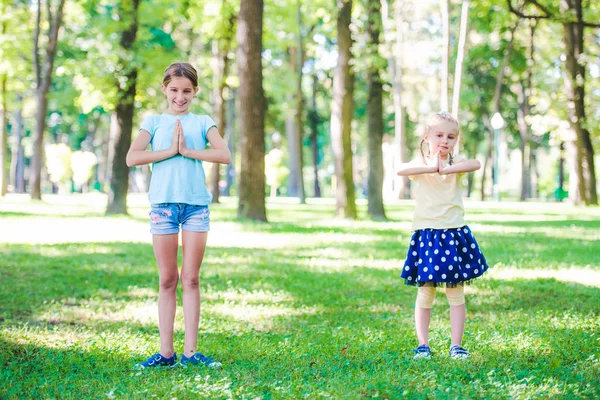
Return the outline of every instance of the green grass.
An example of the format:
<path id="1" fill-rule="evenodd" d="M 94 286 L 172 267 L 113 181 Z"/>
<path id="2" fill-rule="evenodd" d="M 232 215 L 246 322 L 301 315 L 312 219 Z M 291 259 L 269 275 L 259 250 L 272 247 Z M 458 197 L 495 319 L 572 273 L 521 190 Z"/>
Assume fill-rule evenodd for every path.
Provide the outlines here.
<path id="1" fill-rule="evenodd" d="M 492 268 L 487 275 L 466 289 L 468 316 L 464 343 L 473 355 L 467 362 L 448 359 L 449 332 L 448 305 L 441 293 L 433 310 L 431 340 L 433 359 L 414 361 L 410 350 L 416 345 L 413 320 L 414 288 L 405 286 L 398 278 L 410 235 L 411 202 L 398 202 L 388 206 L 389 223 L 366 220 L 365 205 L 360 204 L 361 220 L 350 222 L 332 218 L 334 204 L 322 200 L 306 206 L 283 200 L 268 203 L 270 225 L 236 221 L 234 199 L 212 207 L 212 229 L 201 277 L 203 299 L 199 349 L 223 362 L 222 370 L 184 369 L 134 371 L 133 365 L 157 350 L 156 303 L 158 276 L 151 246 L 144 197 L 131 196 L 130 217 L 104 217 L 102 196 L 47 197 L 43 203 L 30 203 L 26 197 L 14 195 L 0 201 L 0 398 L 305 398 L 600 398 L 600 210 L 550 203 L 467 203 L 467 218 Z M 175 340 L 178 353 L 183 346 L 183 321 L 179 305 Z M 346 356 L 339 351 L 349 343 Z"/>

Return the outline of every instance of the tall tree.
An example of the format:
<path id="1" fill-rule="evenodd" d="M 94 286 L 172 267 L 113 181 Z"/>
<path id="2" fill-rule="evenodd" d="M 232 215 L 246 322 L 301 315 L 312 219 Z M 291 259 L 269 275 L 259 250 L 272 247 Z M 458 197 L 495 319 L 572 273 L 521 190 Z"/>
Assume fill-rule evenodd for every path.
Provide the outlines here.
<path id="1" fill-rule="evenodd" d="M 442 26 L 443 38 L 442 42 L 443 46 L 442 53 L 441 88 L 440 97 L 440 109 L 443 110 L 448 111 L 448 107 L 449 73 L 450 42 L 450 33 L 449 0 L 440 0 Z"/>
<path id="2" fill-rule="evenodd" d="M 494 140 L 494 132 L 491 123 L 491 116 L 501 111 L 502 90 L 504 86 L 504 79 L 511 57 L 513 51 L 515 36 L 515 32 L 519 25 L 519 21 L 518 19 L 510 29 L 510 37 L 507 46 L 504 50 L 503 61 L 499 67 L 496 79 L 495 89 L 493 98 L 491 102 L 491 110 L 483 116 L 484 118 L 485 124 L 488 128 L 488 146 L 482 170 L 482 178 L 480 192 L 481 200 L 485 200 L 485 192 L 486 172 L 489 164 L 491 168 L 492 163 L 491 162 Z M 494 154 L 494 158 L 498 156 L 498 154 Z"/>
<path id="3" fill-rule="evenodd" d="M 369 37 L 368 52 L 368 69 L 367 73 L 368 95 L 367 105 L 368 123 L 368 142 L 369 164 L 368 187 L 368 213 L 374 219 L 386 219 L 383 201 L 383 182 L 384 172 L 382 146 L 384 130 L 383 121 L 383 84 L 381 76 L 382 65 L 384 61 L 379 53 L 380 37 L 382 26 L 381 4 L 379 0 L 370 0 L 367 4 L 367 13 L 368 17 L 367 28 Z"/>
<path id="4" fill-rule="evenodd" d="M 5 196 L 7 192 L 8 181 L 9 177 L 8 150 L 8 134 L 7 130 L 8 122 L 8 114 L 6 96 L 7 98 L 7 75 L 3 73 L 0 77 L 0 88 L 2 96 L 2 100 L 0 102 L 0 196 Z M 2 32 L 5 33 L 6 25 L 4 22 Z"/>
<path id="5" fill-rule="evenodd" d="M 288 141 L 290 174 L 288 180 L 288 195 L 298 197 L 301 203 L 305 203 L 305 190 L 303 174 L 303 112 L 304 98 L 302 90 L 303 69 L 305 54 L 303 39 L 302 4 L 300 0 L 297 0 L 296 5 L 297 32 L 296 35 L 297 43 L 289 48 L 290 64 L 293 74 L 295 82 L 295 90 L 288 95 L 289 103 L 293 105 L 288 112 L 286 119 L 286 134 Z"/>
<path id="6" fill-rule="evenodd" d="M 394 112 L 394 151 L 393 158 L 395 167 L 396 166 L 408 161 L 409 156 L 408 154 L 406 132 L 404 125 L 404 111 L 402 99 L 403 88 L 404 32 L 404 0 L 395 0 L 394 7 L 395 35 L 393 35 L 389 14 L 389 4 L 387 0 L 382 0 L 383 25 L 384 35 L 390 56 L 389 55 L 388 62 L 392 83 Z M 410 198 L 410 189 L 408 177 L 404 176 L 401 177 L 392 172 L 393 180 L 394 194 L 400 198 Z"/>
<path id="7" fill-rule="evenodd" d="M 565 54 L 565 81 L 568 102 L 567 106 L 569 124 L 576 137 L 575 141 L 577 158 L 575 174 L 572 174 L 571 179 L 577 179 L 577 193 L 570 193 L 571 200 L 576 203 L 581 202 L 587 205 L 598 204 L 594 158 L 594 151 L 590 133 L 587 127 L 587 119 L 585 107 L 586 61 L 584 46 L 584 28 L 600 28 L 600 24 L 586 21 L 583 14 L 584 9 L 583 0 L 564 0 L 560 2 L 560 10 L 554 10 L 542 4 L 536 0 L 524 0 L 524 4 L 533 8 L 532 14 L 527 14 L 520 9 L 513 8 L 512 0 L 507 0 L 510 11 L 522 18 L 537 20 L 542 19 L 548 19 L 560 22 L 563 28 L 563 42 Z"/>
<path id="8" fill-rule="evenodd" d="M 40 0 L 37 4 L 36 22 L 35 24 L 33 42 L 34 47 L 33 58 L 35 75 L 36 99 L 37 108 L 36 113 L 36 121 L 33 139 L 33 154 L 30 167 L 31 171 L 30 177 L 31 199 L 41 199 L 41 173 L 43 161 L 43 149 L 44 133 L 46 126 L 46 118 L 48 101 L 47 96 L 51 85 L 59 31 L 61 27 L 62 23 L 65 0 L 60 0 L 54 11 L 51 0 L 45 0 L 47 21 L 42 21 L 42 10 L 44 2 Z M 46 40 L 43 47 L 44 55 L 40 55 L 40 31 L 46 24 L 48 28 L 45 36 Z"/>
<path id="9" fill-rule="evenodd" d="M 227 103 L 224 96 L 226 85 L 226 80 L 229 73 L 229 54 L 232 45 L 235 29 L 235 21 L 236 17 L 234 13 L 233 8 L 226 0 L 223 0 L 221 8 L 221 18 L 222 22 L 212 43 L 214 80 L 213 99 L 213 111 L 216 116 L 216 122 L 220 133 L 223 138 L 227 129 L 226 108 Z M 213 203 L 219 203 L 221 174 L 220 173 L 220 163 L 213 163 L 211 175 L 211 191 L 213 195 Z"/>
<path id="10" fill-rule="evenodd" d="M 465 52 L 466 51 L 465 46 L 468 27 L 468 20 L 470 1 L 468 0 L 463 0 L 461 12 L 461 21 L 458 46 L 455 66 L 454 83 L 452 95 L 452 115 L 457 118 L 458 118 L 459 105 L 462 77 L 463 64 Z"/>
<path id="11" fill-rule="evenodd" d="M 120 0 L 118 12 L 122 23 L 121 28 L 119 46 L 118 76 L 115 83 L 118 89 L 115 110 L 112 117 L 111 129 L 112 143 L 113 148 L 109 150 L 112 155 L 110 185 L 106 214 L 127 214 L 127 195 L 129 183 L 129 169 L 125 161 L 127 152 L 131 144 L 137 79 L 138 71 L 136 65 L 133 61 L 135 53 L 134 47 L 138 29 L 138 10 L 140 0 Z"/>
<path id="12" fill-rule="evenodd" d="M 13 106 L 15 108 L 13 120 L 14 120 L 12 135 L 13 146 L 11 152 L 11 159 L 10 174 L 15 193 L 25 193 L 25 162 L 24 147 L 22 142 L 23 134 L 22 100 L 22 96 L 18 96 Z"/>
<path id="13" fill-rule="evenodd" d="M 536 27 L 535 22 L 530 25 L 530 36 L 529 49 L 527 57 L 527 68 L 525 72 L 525 77 L 521 79 L 517 86 L 518 87 L 517 96 L 519 107 L 517 114 L 518 127 L 520 138 L 521 162 L 521 187 L 520 200 L 523 201 L 528 198 L 531 198 L 531 162 L 532 158 L 531 139 L 531 125 L 528 121 L 531 111 L 530 95 L 532 91 L 533 70 L 535 62 L 534 52 L 535 50 L 534 43 L 535 29 Z"/>
<path id="14" fill-rule="evenodd" d="M 265 116 L 265 101 L 262 83 L 263 79 L 262 66 L 262 37 L 264 5 L 263 0 L 242 0 L 239 12 L 237 34 L 238 49 L 237 56 L 240 84 L 239 92 L 240 104 L 240 116 L 239 121 L 241 141 L 241 166 L 239 188 L 239 194 L 238 217 L 262 221 L 267 221 L 265 204 L 265 136 L 264 132 Z"/>
<path id="15" fill-rule="evenodd" d="M 354 76 L 351 68 L 352 52 L 351 54 L 352 40 L 350 27 L 352 11 L 352 0 L 338 0 L 337 33 L 338 52 L 337 65 L 333 81 L 333 93 L 331 123 L 331 139 L 335 163 L 336 187 L 336 214 L 345 218 L 355 219 L 357 215 L 355 200 L 355 191 L 353 179 L 353 159 L 351 139 L 351 125 L 354 106 L 353 94 L 354 84 L 353 80 Z"/>
<path id="16" fill-rule="evenodd" d="M 314 197 L 321 197 L 321 190 L 319 180 L 318 166 L 319 162 L 319 146 L 318 137 L 320 118 L 317 106 L 317 97 L 318 79 L 316 71 L 312 75 L 311 108 L 309 112 L 309 118 L 311 130 L 310 138 L 312 158 L 314 182 Z"/>

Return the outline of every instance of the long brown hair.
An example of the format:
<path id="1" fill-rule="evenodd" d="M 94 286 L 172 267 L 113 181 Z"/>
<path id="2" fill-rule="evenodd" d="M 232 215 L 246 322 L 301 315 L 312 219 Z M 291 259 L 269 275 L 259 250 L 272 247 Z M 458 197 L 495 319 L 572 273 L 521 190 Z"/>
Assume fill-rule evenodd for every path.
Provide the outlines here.
<path id="1" fill-rule="evenodd" d="M 167 67 L 164 72 L 163 80 L 163 84 L 166 88 L 174 76 L 175 77 L 184 77 L 189 79 L 192 84 L 194 88 L 198 87 L 198 74 L 195 68 L 190 64 L 186 62 L 174 62 Z"/>

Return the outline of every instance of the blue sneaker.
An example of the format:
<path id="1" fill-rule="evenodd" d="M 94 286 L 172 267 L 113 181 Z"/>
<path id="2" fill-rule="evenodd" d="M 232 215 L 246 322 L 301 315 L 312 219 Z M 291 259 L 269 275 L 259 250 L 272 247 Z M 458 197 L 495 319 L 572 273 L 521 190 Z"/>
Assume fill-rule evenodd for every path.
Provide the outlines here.
<path id="1" fill-rule="evenodd" d="M 190 365 L 190 364 L 195 365 L 201 364 L 207 366 L 211 368 L 218 368 L 223 365 L 219 362 L 198 352 L 188 358 L 183 354 L 180 362 L 181 366 L 186 367 Z"/>
<path id="2" fill-rule="evenodd" d="M 414 354 L 414 359 L 427 359 L 431 358 L 431 351 L 429 346 L 424 344 L 422 344 L 417 347 L 417 348 L 413 350 Z"/>
<path id="3" fill-rule="evenodd" d="M 458 345 L 453 345 L 450 349 L 449 354 L 450 352 L 450 357 L 454 359 L 465 359 L 469 357 L 469 355 L 468 351 L 464 348 Z"/>
<path id="4" fill-rule="evenodd" d="M 145 368 L 162 367 L 164 366 L 171 367 L 175 366 L 177 359 L 176 352 L 172 357 L 168 358 L 164 357 L 160 353 L 156 353 L 148 358 L 145 362 L 138 364 L 139 367 L 143 369 Z"/>

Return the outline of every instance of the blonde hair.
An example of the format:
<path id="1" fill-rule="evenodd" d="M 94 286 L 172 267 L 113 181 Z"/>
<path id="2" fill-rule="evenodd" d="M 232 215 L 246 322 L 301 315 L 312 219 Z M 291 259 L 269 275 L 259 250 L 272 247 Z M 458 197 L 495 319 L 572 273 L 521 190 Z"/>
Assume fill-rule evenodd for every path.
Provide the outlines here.
<path id="1" fill-rule="evenodd" d="M 427 120 L 426 129 L 421 140 L 420 139 L 419 146 L 420 152 L 424 162 L 425 160 L 425 155 L 423 149 L 423 145 L 425 141 L 425 135 L 430 131 L 432 126 L 437 122 L 443 121 L 453 123 L 457 125 L 456 133 L 459 134 L 459 123 L 457 119 L 450 113 L 446 111 L 441 111 L 430 115 Z M 449 164 L 452 165 L 453 157 L 451 153 L 449 156 Z"/>
<path id="2" fill-rule="evenodd" d="M 192 84 L 194 88 L 198 87 L 198 74 L 195 68 L 190 64 L 186 62 L 174 62 L 167 67 L 164 72 L 163 80 L 163 84 L 166 88 L 174 76 L 175 77 L 184 77 L 189 79 Z"/>

